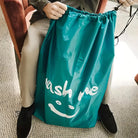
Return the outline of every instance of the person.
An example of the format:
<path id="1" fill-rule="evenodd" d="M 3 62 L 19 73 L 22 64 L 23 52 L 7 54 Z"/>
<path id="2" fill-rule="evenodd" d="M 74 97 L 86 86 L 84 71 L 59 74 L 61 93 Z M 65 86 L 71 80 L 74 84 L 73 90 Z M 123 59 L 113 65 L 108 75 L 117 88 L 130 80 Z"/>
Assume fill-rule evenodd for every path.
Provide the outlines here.
<path id="1" fill-rule="evenodd" d="M 57 1 L 53 0 L 47 1 L 49 0 L 29 0 L 29 3 L 34 6 L 37 10 L 33 15 L 31 19 L 31 24 L 28 30 L 27 36 L 26 36 L 22 50 L 21 56 L 21 60 L 19 68 L 19 79 L 21 92 L 22 104 L 21 110 L 17 121 L 17 137 L 20 138 L 26 138 L 28 135 L 31 127 L 32 115 L 34 113 L 35 107 L 34 99 L 34 95 L 36 84 L 36 73 L 38 57 L 40 48 L 44 38 L 45 37 L 48 30 L 49 26 L 50 19 L 58 20 L 59 18 L 63 16 L 63 15 L 67 9 L 67 5 L 69 5 L 75 8 L 86 11 L 95 13 L 98 7 L 99 1 L 101 0 L 61 0 Z M 117 132 L 117 128 L 115 120 L 113 115 L 108 105 L 109 89 L 111 81 L 111 76 L 110 76 L 107 89 L 104 96 L 102 103 L 99 110 L 99 116 L 101 121 L 104 125 L 106 129 L 110 132 L 114 134 Z M 131 1 L 120 0 L 121 3 L 126 6 L 132 5 L 133 2 Z"/>

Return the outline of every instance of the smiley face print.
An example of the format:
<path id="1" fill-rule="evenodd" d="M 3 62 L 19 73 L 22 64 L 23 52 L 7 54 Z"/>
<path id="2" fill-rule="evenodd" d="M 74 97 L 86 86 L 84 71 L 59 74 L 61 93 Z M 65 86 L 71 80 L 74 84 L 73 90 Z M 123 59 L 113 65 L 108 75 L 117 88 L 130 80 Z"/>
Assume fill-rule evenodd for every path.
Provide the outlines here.
<path id="1" fill-rule="evenodd" d="M 57 110 L 52 103 L 49 103 L 48 106 L 50 107 L 51 111 L 58 115 L 62 117 L 68 118 L 72 118 L 75 117 L 79 110 L 74 114 L 72 115 L 68 115 Z M 68 105 L 68 109 L 69 108 L 72 110 L 74 110 L 74 107 L 72 105 Z M 61 102 L 57 100 L 56 102 L 57 104 L 62 106 L 62 103 Z"/>

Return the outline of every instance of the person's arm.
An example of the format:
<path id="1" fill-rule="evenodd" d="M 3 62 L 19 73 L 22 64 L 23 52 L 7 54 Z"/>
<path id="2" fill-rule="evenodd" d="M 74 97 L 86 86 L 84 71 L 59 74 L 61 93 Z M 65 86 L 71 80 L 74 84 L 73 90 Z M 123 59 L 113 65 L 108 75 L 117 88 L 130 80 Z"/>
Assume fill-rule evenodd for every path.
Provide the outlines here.
<path id="1" fill-rule="evenodd" d="M 65 12 L 67 9 L 67 5 L 64 4 L 60 2 L 57 1 L 52 3 L 51 2 L 46 4 L 46 5 L 43 9 L 43 10 L 48 18 L 51 19 L 59 19 L 61 16 L 62 18 L 62 16 Z"/>
<path id="2" fill-rule="evenodd" d="M 55 2 L 51 2 L 47 0 L 29 0 L 29 4 L 30 4 L 35 8 L 41 12 L 44 12 L 49 19 L 59 19 L 64 14 L 67 9 L 67 5 L 66 5 L 62 3 L 57 1 Z"/>
<path id="3" fill-rule="evenodd" d="M 135 4 L 136 3 L 138 3 L 138 0 L 118 0 L 118 2 L 123 4 L 123 6 L 128 7 Z"/>
<path id="4" fill-rule="evenodd" d="M 28 0 L 30 5 L 31 5 L 36 9 L 39 11 L 43 12 L 43 8 L 51 1 L 45 0 Z"/>

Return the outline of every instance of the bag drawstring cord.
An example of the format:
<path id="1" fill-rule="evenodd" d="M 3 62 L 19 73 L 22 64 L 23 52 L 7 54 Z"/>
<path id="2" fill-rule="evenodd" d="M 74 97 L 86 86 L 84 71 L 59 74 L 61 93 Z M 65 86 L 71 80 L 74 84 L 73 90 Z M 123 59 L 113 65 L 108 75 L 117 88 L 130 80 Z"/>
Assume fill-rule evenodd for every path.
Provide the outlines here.
<path id="1" fill-rule="evenodd" d="M 118 10 L 122 5 L 122 3 L 120 4 L 116 7 L 114 7 L 114 10 L 118 11 Z"/>
<path id="2" fill-rule="evenodd" d="M 119 41 L 119 37 L 124 33 L 125 33 L 125 32 L 127 28 L 130 24 L 134 18 L 134 17 L 138 11 L 138 7 L 135 12 L 130 16 L 124 28 L 120 33 L 119 35 L 115 36 L 115 39 L 117 39 L 117 43 L 114 45 L 118 45 Z M 121 4 L 120 4 L 116 7 L 114 7 L 114 10 L 118 11 L 118 9 L 123 5 Z"/>

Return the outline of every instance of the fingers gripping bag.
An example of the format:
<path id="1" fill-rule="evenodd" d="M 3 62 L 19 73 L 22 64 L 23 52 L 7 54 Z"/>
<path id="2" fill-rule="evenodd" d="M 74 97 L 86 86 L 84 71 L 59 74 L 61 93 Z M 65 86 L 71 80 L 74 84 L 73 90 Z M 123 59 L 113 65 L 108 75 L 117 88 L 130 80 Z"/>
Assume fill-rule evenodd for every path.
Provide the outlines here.
<path id="1" fill-rule="evenodd" d="M 116 11 L 111 11 L 101 14 L 95 14 L 82 11 L 76 9 L 68 6 L 68 9 L 63 16 L 58 20 L 51 20 L 50 26 L 47 34 L 44 40 L 41 48 L 38 62 L 37 75 L 36 87 L 35 96 L 35 103 L 36 107 L 34 115 L 41 120 L 48 124 L 70 127 L 87 128 L 94 127 L 97 121 L 99 108 L 106 90 L 111 69 L 112 63 L 114 56 L 114 34 L 116 18 Z"/>

